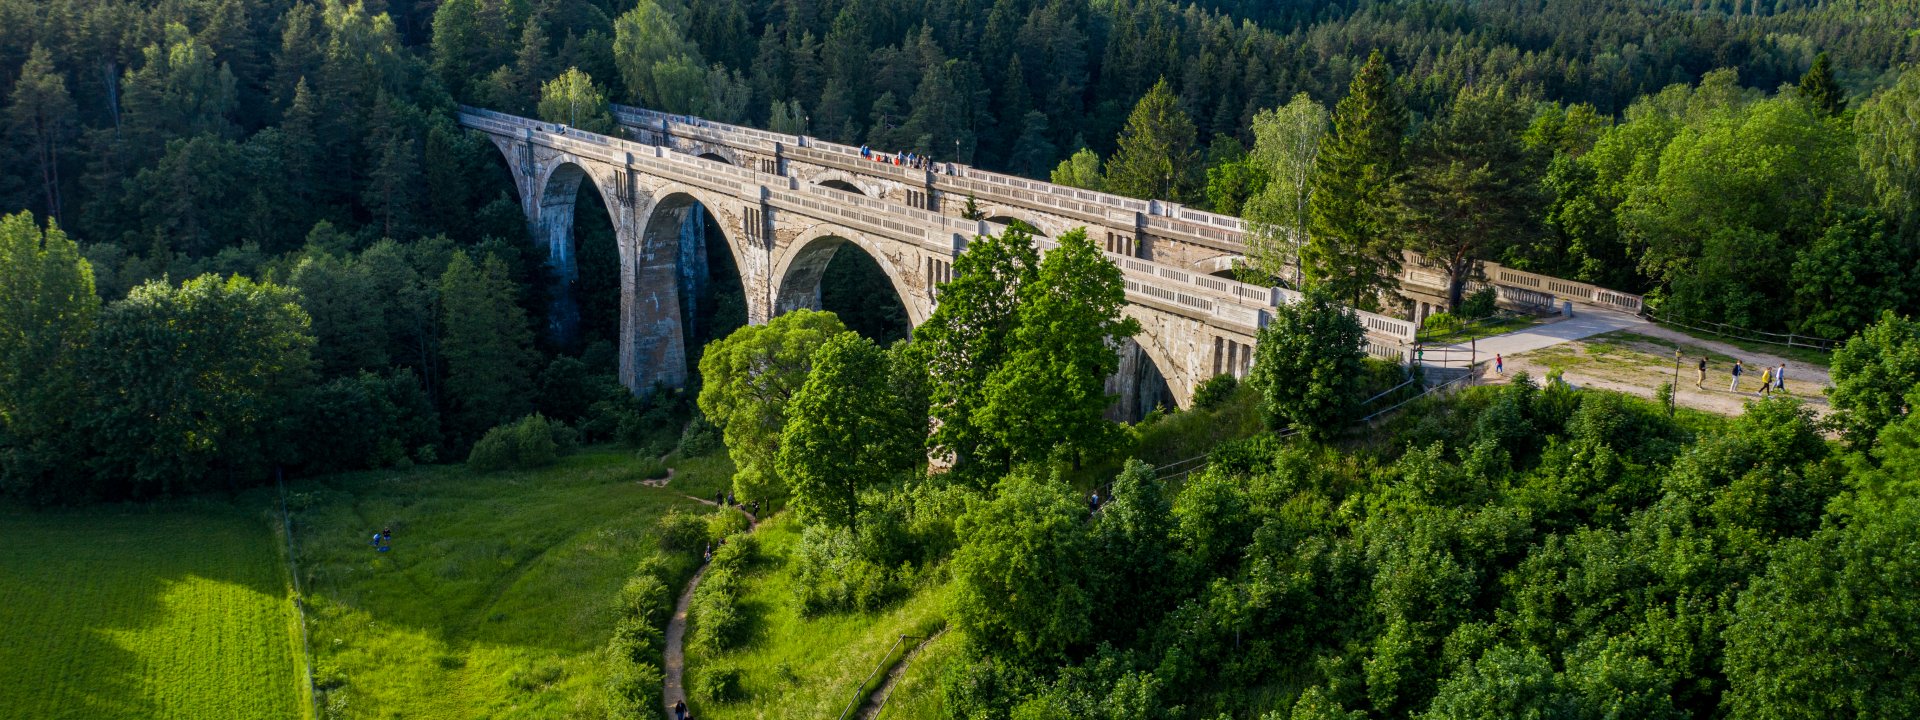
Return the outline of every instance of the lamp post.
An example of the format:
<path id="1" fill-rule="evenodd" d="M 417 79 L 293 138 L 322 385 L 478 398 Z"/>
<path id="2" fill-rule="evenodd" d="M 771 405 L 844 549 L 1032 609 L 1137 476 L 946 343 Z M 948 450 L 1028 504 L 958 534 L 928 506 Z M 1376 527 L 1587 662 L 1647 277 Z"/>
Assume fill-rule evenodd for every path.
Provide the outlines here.
<path id="1" fill-rule="evenodd" d="M 1670 418 L 1674 415 L 1676 411 L 1678 387 L 1678 381 L 1682 357 L 1682 353 L 1678 342 L 1676 340 L 1674 355 L 1675 359 L 1673 379 L 1669 396 L 1669 414 Z"/>

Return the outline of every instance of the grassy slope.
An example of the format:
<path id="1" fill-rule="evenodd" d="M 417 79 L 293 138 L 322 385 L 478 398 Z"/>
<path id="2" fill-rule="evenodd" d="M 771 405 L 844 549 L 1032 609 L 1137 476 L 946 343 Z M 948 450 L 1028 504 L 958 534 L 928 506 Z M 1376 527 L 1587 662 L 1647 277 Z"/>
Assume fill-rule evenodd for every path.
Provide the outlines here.
<path id="1" fill-rule="evenodd" d="M 959 661 L 963 636 L 957 631 L 950 630 L 924 646 L 902 673 L 879 717 L 887 720 L 946 720 L 939 679 L 949 666 Z"/>
<path id="2" fill-rule="evenodd" d="M 599 717 L 603 675 L 598 652 L 611 633 L 613 596 L 639 561 L 657 550 L 653 522 L 670 508 L 696 506 L 676 490 L 640 486 L 635 461 L 625 452 L 605 451 L 573 456 L 546 470 L 476 476 L 457 466 L 335 476 L 295 486 L 300 569 L 308 582 L 317 679 L 329 692 L 326 701 L 340 716 L 430 718 Z M 367 544 L 371 532 L 387 524 L 394 530 L 393 551 L 376 555 Z M 675 559 L 676 585 L 692 572 L 693 558 Z"/>
<path id="3" fill-rule="evenodd" d="M 0 716 L 30 718 L 274 718 L 308 716 L 310 708 L 300 678 L 298 625 L 276 536 L 263 508 L 253 513 L 219 502 L 112 512 L 0 514 Z"/>
<path id="4" fill-rule="evenodd" d="M 714 656 L 698 654 L 690 648 L 686 664 L 692 675 L 721 663 L 740 668 L 747 699 L 732 703 L 689 702 L 697 717 L 707 720 L 727 720 L 733 718 L 837 718 L 900 635 L 925 635 L 941 618 L 945 599 L 944 586 L 921 589 L 896 606 L 876 614 L 843 613 L 811 618 L 800 617 L 795 599 L 797 585 L 787 560 L 800 538 L 800 525 L 784 515 L 762 524 L 756 533 L 761 542 L 762 558 L 745 580 L 741 606 L 752 620 L 752 637 L 745 647 Z"/>

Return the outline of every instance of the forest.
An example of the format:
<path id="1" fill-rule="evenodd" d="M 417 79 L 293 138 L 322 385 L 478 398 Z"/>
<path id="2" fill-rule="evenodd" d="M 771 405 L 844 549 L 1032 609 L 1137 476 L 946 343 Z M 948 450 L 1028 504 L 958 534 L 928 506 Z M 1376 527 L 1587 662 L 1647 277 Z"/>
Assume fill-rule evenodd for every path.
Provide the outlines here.
<path id="1" fill-rule="evenodd" d="M 1120 0 L 0 0 L 0 494 L 29 506 L 175 499 L 365 469 L 466 462 L 476 472 L 539 464 L 584 443 L 647 458 L 724 450 L 735 471 L 726 488 L 804 525 L 794 562 L 807 615 L 877 611 L 938 586 L 961 644 L 930 690 L 947 718 L 1907 717 L 1918 714 L 1914 548 L 1920 547 L 1920 325 L 1920 76 L 1920 4 L 1909 0 L 1288 0 L 1284 2 Z M 909 329 L 870 262 L 830 270 L 824 306 L 747 326 L 726 251 L 716 252 L 684 320 L 698 378 L 687 388 L 625 388 L 616 377 L 617 264 L 610 222 L 589 189 L 576 222 L 581 275 L 561 288 L 532 241 L 499 150 L 453 123 L 462 103 L 610 132 L 614 102 L 880 147 L 1243 217 L 1251 228 L 1244 277 L 1303 286 L 1310 299 L 1276 311 L 1249 378 L 1209 380 L 1188 408 L 1127 426 L 1105 420 L 1113 340 L 1135 334 L 1118 270 L 1079 232 L 1043 256 L 1020 227 L 973 242 L 927 322 Z M 1645 294 L 1656 315 L 1835 340 L 1833 417 L 1820 421 L 1793 399 L 1758 400 L 1736 419 L 1706 417 L 1538 377 L 1422 402 L 1364 439 L 1349 431 L 1373 374 L 1345 305 L 1392 310 L 1383 292 L 1407 250 L 1418 250 L 1463 283 L 1484 260 Z M 652 707 L 666 579 L 652 576 L 609 642 L 608 716 Z M 745 643 L 739 592 L 754 550 L 747 540 L 712 558 L 715 579 L 696 599 L 692 644 L 716 651 Z M 1173 480 L 1125 457 L 1161 434 L 1222 432 L 1243 420 L 1264 430 L 1205 449 L 1206 467 Z M 739 702 L 738 676 L 695 673 L 700 702 Z M 579 335 L 556 337 L 556 293 L 578 299 Z M 691 563 L 704 523 L 676 548 Z"/>

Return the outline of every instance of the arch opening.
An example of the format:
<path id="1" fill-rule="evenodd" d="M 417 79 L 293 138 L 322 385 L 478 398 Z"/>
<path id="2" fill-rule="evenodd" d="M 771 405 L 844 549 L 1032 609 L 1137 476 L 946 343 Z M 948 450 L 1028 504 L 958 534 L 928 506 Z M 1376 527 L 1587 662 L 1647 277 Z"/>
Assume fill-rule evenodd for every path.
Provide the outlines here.
<path id="1" fill-rule="evenodd" d="M 1003 225 L 1010 228 L 1015 227 L 1024 228 L 1031 236 L 1045 238 L 1050 236 L 1034 224 L 1025 220 L 1007 215 L 997 215 L 985 219 L 989 223 Z"/>
<path id="2" fill-rule="evenodd" d="M 819 186 L 851 193 L 858 194 L 863 196 L 868 195 L 862 189 L 847 181 L 839 179 L 829 179 L 819 183 Z"/>
<path id="3" fill-rule="evenodd" d="M 894 281 L 876 259 L 856 243 L 838 236 L 825 236 L 814 240 L 798 251 L 781 282 L 778 310 L 782 312 L 801 308 L 818 309 L 834 312 L 848 328 L 884 346 L 908 337 L 912 329 L 911 317 Z"/>
<path id="4" fill-rule="evenodd" d="M 1107 411 L 1108 420 L 1131 423 L 1139 422 L 1155 409 L 1173 410 L 1177 407 L 1171 387 L 1155 360 L 1135 338 L 1127 338 L 1117 350 L 1120 359 L 1119 370 L 1106 381 L 1106 392 L 1116 398 Z"/>
<path id="5" fill-rule="evenodd" d="M 687 193 L 672 193 L 660 199 L 647 219 L 634 264 L 630 325 L 634 381 L 638 390 L 657 382 L 678 386 L 694 374 L 702 351 L 710 341 L 723 337 L 747 323 L 747 302 L 741 272 L 722 225 L 702 202 Z"/>
<path id="6" fill-rule="evenodd" d="M 729 159 L 717 153 L 711 152 L 699 153 L 698 157 L 704 159 L 719 162 L 730 165 L 734 164 Z"/>

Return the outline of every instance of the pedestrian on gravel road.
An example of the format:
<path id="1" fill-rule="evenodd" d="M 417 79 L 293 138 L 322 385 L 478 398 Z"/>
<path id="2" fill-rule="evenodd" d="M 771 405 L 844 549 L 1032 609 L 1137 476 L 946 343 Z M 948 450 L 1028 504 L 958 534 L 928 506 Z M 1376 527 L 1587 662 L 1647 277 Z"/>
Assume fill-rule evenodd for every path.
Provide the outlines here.
<path id="1" fill-rule="evenodd" d="M 1731 371 L 1731 380 L 1729 392 L 1738 392 L 1741 377 L 1744 371 L 1744 367 L 1741 361 L 1736 359 Z"/>

